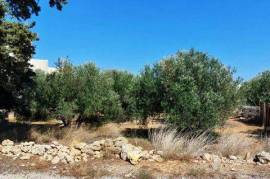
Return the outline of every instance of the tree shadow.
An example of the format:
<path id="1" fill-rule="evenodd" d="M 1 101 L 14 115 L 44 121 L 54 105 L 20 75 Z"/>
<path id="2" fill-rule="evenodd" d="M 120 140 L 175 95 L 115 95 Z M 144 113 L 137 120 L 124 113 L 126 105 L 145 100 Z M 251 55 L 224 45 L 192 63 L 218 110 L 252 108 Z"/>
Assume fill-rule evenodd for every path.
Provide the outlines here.
<path id="1" fill-rule="evenodd" d="M 31 140 L 31 131 L 34 129 L 41 132 L 42 133 L 44 133 L 54 128 L 58 127 L 58 125 L 54 124 L 33 124 L 30 122 L 10 122 L 6 120 L 2 120 L 0 123 L 0 141 L 7 139 L 14 140 L 12 141 L 19 142 L 24 141 Z"/>
<path id="2" fill-rule="evenodd" d="M 261 118 L 260 117 L 256 117 L 244 118 L 245 119 L 238 117 L 240 118 L 235 119 L 238 121 L 247 125 L 252 126 L 259 126 L 259 127 L 263 125 L 263 122 Z"/>
<path id="3" fill-rule="evenodd" d="M 139 138 L 148 139 L 150 136 L 151 132 L 155 130 L 156 129 L 158 128 L 126 128 L 125 130 L 121 132 L 122 135 L 128 138 Z"/>

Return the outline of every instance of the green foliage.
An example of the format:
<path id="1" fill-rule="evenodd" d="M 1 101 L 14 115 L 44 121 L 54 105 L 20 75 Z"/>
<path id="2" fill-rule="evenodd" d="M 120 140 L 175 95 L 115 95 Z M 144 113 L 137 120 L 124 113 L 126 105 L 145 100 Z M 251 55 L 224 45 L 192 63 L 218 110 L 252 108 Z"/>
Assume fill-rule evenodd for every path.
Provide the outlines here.
<path id="1" fill-rule="evenodd" d="M 19 20 L 25 20 L 30 18 L 32 14 L 38 15 L 41 9 L 41 8 L 39 5 L 39 1 L 35 0 L 5 0 L 7 6 L 11 15 L 15 17 Z M 57 6 L 55 7 L 59 10 L 61 10 L 63 5 L 67 3 L 67 0 L 49 0 L 49 3 L 51 7 Z"/>
<path id="2" fill-rule="evenodd" d="M 62 116 L 68 120 L 71 120 L 75 114 L 79 114 L 80 118 L 86 120 L 102 120 L 99 122 L 104 122 L 108 120 L 112 120 L 116 121 L 121 119 L 130 118 L 139 114 L 144 121 L 150 116 L 154 116 L 160 114 L 165 114 L 167 121 L 172 124 L 182 129 L 208 129 L 221 124 L 227 119 L 238 103 L 238 90 L 239 80 L 234 80 L 233 75 L 234 71 L 226 67 L 216 59 L 210 57 L 203 53 L 192 50 L 185 53 L 180 52 L 173 56 L 163 60 L 153 66 L 146 66 L 139 76 L 136 77 L 126 72 L 114 71 L 100 71 L 94 64 L 90 63 L 75 67 L 71 65 L 68 61 L 59 61 L 57 72 L 50 74 L 37 73 L 35 81 L 37 85 L 35 89 L 35 98 L 32 103 L 34 116 Z"/>
<path id="3" fill-rule="evenodd" d="M 108 120 L 115 120 L 123 118 L 123 111 L 119 97 L 119 96 L 113 89 L 113 80 L 102 73 L 100 71 L 95 65 L 91 63 L 83 65 L 74 68 L 68 61 L 65 60 L 58 63 L 58 71 L 54 73 L 45 75 L 45 74 L 38 72 L 35 80 L 36 86 L 33 92 L 34 94 L 32 100 L 32 118 L 46 119 L 50 117 L 56 117 L 60 116 L 64 117 L 67 122 L 73 119 L 76 114 L 79 114 L 81 118 L 86 120 L 103 118 L 103 121 Z"/>
<path id="4" fill-rule="evenodd" d="M 89 63 L 90 64 L 83 65 L 76 68 L 76 77 L 79 82 L 78 87 L 78 95 L 77 102 L 79 113 L 85 118 L 90 118 L 96 116 L 104 115 L 104 119 L 115 119 L 123 114 L 122 113 L 121 104 L 119 100 L 119 96 L 117 94 L 113 89 L 112 84 L 113 86 L 113 81 L 111 80 L 101 73 L 99 69 L 93 64 Z"/>
<path id="5" fill-rule="evenodd" d="M 135 82 L 135 76 L 125 71 L 121 71 L 113 70 L 112 71 L 108 71 L 104 72 L 104 75 L 108 78 L 112 80 L 112 87 L 115 92 L 119 97 L 119 101 L 120 99 L 121 106 L 124 112 L 125 117 L 124 115 L 123 117 L 128 118 L 133 117 L 136 112 L 136 106 L 135 99 L 133 93 Z"/>
<path id="6" fill-rule="evenodd" d="M 254 78 L 244 83 L 243 84 L 240 89 L 240 94 L 242 95 L 243 99 L 243 103 L 250 105 L 255 105 L 259 106 L 260 104 L 260 102 L 270 102 L 270 71 L 266 71 L 264 72 L 259 74 Z"/>
<path id="7" fill-rule="evenodd" d="M 158 113 L 162 112 L 161 103 L 161 96 L 163 95 L 161 91 L 159 91 L 159 87 L 158 80 L 155 76 L 159 73 L 158 72 L 155 68 L 151 68 L 150 66 L 146 66 L 144 70 L 141 73 L 135 84 L 134 94 L 136 98 L 136 103 L 137 109 L 144 122 L 148 116 L 154 115 Z"/>
<path id="8" fill-rule="evenodd" d="M 233 80 L 233 71 L 223 65 L 216 59 L 210 57 L 203 53 L 191 50 L 187 53 L 179 52 L 174 56 L 163 60 L 152 68 L 146 67 L 139 80 L 139 87 L 137 91 L 138 107 L 141 110 L 144 117 L 156 113 L 164 112 L 167 116 L 167 121 L 183 129 L 208 129 L 224 122 L 238 103 L 237 91 L 239 80 Z"/>
<path id="9" fill-rule="evenodd" d="M 13 110 L 21 114 L 25 115 L 29 114 L 27 110 L 30 104 L 29 99 L 31 95 L 30 89 L 34 86 L 33 79 L 35 73 L 30 68 L 29 60 L 30 60 L 35 52 L 35 47 L 32 43 L 37 39 L 37 35 L 30 31 L 34 24 L 28 25 L 23 24 L 21 21 L 30 18 L 32 14 L 38 15 L 40 8 L 37 0 L 0 0 L 0 71 L 0 109 Z M 50 6 L 56 6 L 60 10 L 66 2 L 65 0 L 49 0 Z M 44 107 L 45 108 L 39 112 L 46 114 L 48 109 Z M 32 102 L 32 106 L 38 105 L 33 103 Z"/>
<path id="10" fill-rule="evenodd" d="M 0 50 L 0 104 L 0 108 L 9 109 L 15 108 L 19 111 L 24 111 L 24 108 L 28 105 L 26 97 L 26 91 L 32 86 L 33 82 L 32 77 L 33 79 L 34 74 L 30 68 L 29 60 L 34 52 L 34 47 L 31 42 L 36 39 L 36 34 L 30 32 L 30 27 L 19 23 L 11 22 L 2 22 L 0 28 L 1 41 Z"/>

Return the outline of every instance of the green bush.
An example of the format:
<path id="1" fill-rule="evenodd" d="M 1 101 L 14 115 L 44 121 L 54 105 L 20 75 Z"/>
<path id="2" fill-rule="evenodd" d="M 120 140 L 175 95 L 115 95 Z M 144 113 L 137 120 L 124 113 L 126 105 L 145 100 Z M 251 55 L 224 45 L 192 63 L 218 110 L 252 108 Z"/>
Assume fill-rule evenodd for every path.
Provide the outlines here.
<path id="1" fill-rule="evenodd" d="M 58 66 L 58 71 L 54 73 L 45 75 L 44 73 L 38 71 L 35 80 L 36 85 L 33 91 L 33 95 L 31 109 L 33 118 L 43 119 L 47 119 L 51 117 L 57 117 L 62 116 L 65 120 L 68 125 L 77 113 L 84 120 L 103 117 L 103 120 L 116 120 L 123 117 L 123 111 L 119 97 L 119 96 L 113 89 L 113 80 L 102 73 L 100 71 L 95 65 L 90 63 L 76 67 L 74 67 L 67 61 L 62 61 Z"/>
<path id="2" fill-rule="evenodd" d="M 246 104 L 251 105 L 255 105 L 259 106 L 260 104 L 260 102 L 270 102 L 270 71 L 266 71 L 264 72 L 259 74 L 254 78 L 244 83 L 243 84 L 240 89 L 240 92 L 243 98 L 243 103 Z"/>
<path id="3" fill-rule="evenodd" d="M 223 123 L 228 117 L 234 109 L 238 102 L 238 98 L 237 91 L 239 83 L 239 80 L 234 80 L 233 75 L 234 71 L 220 63 L 217 59 L 209 57 L 207 54 L 191 50 L 188 52 L 179 52 L 174 56 L 164 59 L 159 63 L 156 64 L 151 68 L 147 66 L 141 74 L 139 82 L 138 98 L 138 108 L 140 108 L 145 117 L 150 114 L 164 112 L 167 116 L 167 121 L 180 128 L 185 129 L 207 129 Z"/>
<path id="4" fill-rule="evenodd" d="M 58 71 L 54 73 L 45 75 L 45 74 L 38 72 L 35 79 L 36 85 L 33 91 L 32 107 L 31 110 L 34 117 L 44 118 L 62 116 L 69 122 L 75 115 L 79 115 L 81 119 L 91 121 L 93 119 L 103 122 L 111 120 L 116 121 L 140 116 L 144 122 L 148 117 L 163 114 L 168 122 L 182 129 L 206 129 L 211 128 L 223 123 L 227 119 L 238 103 L 238 93 L 239 80 L 234 80 L 234 71 L 220 63 L 217 59 L 210 57 L 206 54 L 192 50 L 188 52 L 179 52 L 173 56 L 162 60 L 152 66 L 146 66 L 140 75 L 135 76 L 127 72 L 123 72 L 114 70 L 110 71 L 102 71 L 91 63 L 75 67 L 67 61 L 59 61 L 58 66 Z"/>
<path id="5" fill-rule="evenodd" d="M 121 104 L 121 106 L 124 111 L 124 116 L 122 117 L 128 118 L 133 117 L 136 112 L 136 106 L 135 99 L 133 95 L 133 93 L 135 82 L 135 76 L 130 73 L 124 71 L 110 70 L 112 71 L 108 71 L 104 72 L 104 74 L 107 78 L 112 79 L 112 86 L 114 91 L 119 95 L 119 99 Z"/>

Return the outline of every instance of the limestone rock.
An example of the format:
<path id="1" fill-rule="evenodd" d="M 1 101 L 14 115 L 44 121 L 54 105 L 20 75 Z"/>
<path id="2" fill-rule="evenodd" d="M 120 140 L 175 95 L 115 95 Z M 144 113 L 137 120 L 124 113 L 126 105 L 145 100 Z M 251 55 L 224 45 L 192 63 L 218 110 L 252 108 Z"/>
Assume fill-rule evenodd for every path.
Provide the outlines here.
<path id="1" fill-rule="evenodd" d="M 31 158 L 31 154 L 27 153 L 25 153 L 19 158 L 22 160 L 29 160 Z"/>
<path id="2" fill-rule="evenodd" d="M 55 156 L 51 161 L 52 164 L 56 164 L 60 162 L 60 158 L 57 156 Z"/>
<path id="3" fill-rule="evenodd" d="M 270 153 L 263 151 L 261 152 L 257 154 L 256 153 L 255 159 L 256 161 L 261 163 L 262 164 L 268 164 L 270 161 Z"/>
<path id="4" fill-rule="evenodd" d="M 80 152 L 85 153 L 89 155 L 94 155 L 94 150 L 93 150 L 91 145 L 86 145 L 85 147 L 80 150 L 82 151 Z"/>
<path id="5" fill-rule="evenodd" d="M 126 145 L 122 145 L 121 153 L 121 157 L 124 161 L 124 159 L 128 160 L 131 164 L 135 165 L 138 164 L 139 161 L 142 157 L 142 151 L 138 148 L 130 144 L 124 144 Z"/>
<path id="6" fill-rule="evenodd" d="M 101 145 L 102 144 L 98 142 L 100 141 L 97 141 L 93 143 L 88 146 L 94 151 L 100 151 L 102 149 Z"/>
<path id="7" fill-rule="evenodd" d="M 83 142 L 79 143 L 78 143 L 74 145 L 75 150 L 76 149 L 79 149 L 80 150 L 84 148 L 87 144 Z"/>
<path id="8" fill-rule="evenodd" d="M 212 155 L 208 153 L 205 153 L 201 156 L 203 160 L 210 161 L 212 160 Z"/>
<path id="9" fill-rule="evenodd" d="M 34 145 L 31 150 L 32 154 L 37 155 L 41 155 L 39 156 L 44 155 L 45 151 L 46 151 L 44 146 L 42 145 Z"/>
<path id="10" fill-rule="evenodd" d="M 7 145 L 3 145 L 1 153 L 2 152 L 4 154 L 8 154 L 12 152 L 13 148 L 13 146 Z"/>
<path id="11" fill-rule="evenodd" d="M 14 142 L 8 139 L 7 139 L 3 141 L 2 140 L 2 145 L 5 146 L 13 146 L 14 144 Z"/>
<path id="12" fill-rule="evenodd" d="M 164 161 L 162 157 L 159 155 L 153 155 L 152 158 L 153 160 L 159 162 L 163 162 Z"/>
<path id="13" fill-rule="evenodd" d="M 231 160 L 237 160 L 237 157 L 233 155 L 230 155 L 229 158 Z"/>

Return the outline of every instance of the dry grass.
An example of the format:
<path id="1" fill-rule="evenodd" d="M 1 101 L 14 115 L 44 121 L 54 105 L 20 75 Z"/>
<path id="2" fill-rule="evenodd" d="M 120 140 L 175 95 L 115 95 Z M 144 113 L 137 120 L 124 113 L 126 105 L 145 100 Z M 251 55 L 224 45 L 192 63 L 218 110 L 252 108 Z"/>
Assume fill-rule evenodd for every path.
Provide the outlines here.
<path id="1" fill-rule="evenodd" d="M 153 146 L 149 140 L 144 138 L 138 138 L 134 137 L 136 138 L 128 138 L 129 142 L 130 143 L 136 146 L 140 146 L 141 147 L 145 150 L 152 150 L 153 148 Z"/>
<path id="2" fill-rule="evenodd" d="M 205 134 L 197 135 L 186 134 L 179 132 L 175 129 L 167 128 L 162 128 L 157 130 L 156 130 L 150 134 L 150 138 L 153 145 L 157 150 L 162 150 L 164 153 L 164 157 L 167 158 L 177 158 L 186 159 L 191 158 L 202 153 L 205 149 L 208 144 L 208 138 Z"/>
<path id="3" fill-rule="evenodd" d="M 121 136 L 121 131 L 119 125 L 120 124 L 113 123 L 109 123 L 107 124 L 106 124 L 102 126 L 95 128 L 92 132 L 91 130 L 93 137 L 99 137 L 112 138 L 116 137 Z"/>
<path id="4" fill-rule="evenodd" d="M 66 128 L 60 129 L 58 128 L 54 129 L 50 129 L 44 132 L 35 129 L 31 129 L 30 134 L 30 139 L 33 140 L 38 143 L 46 143 L 50 142 L 54 140 L 58 140 L 61 143 L 68 146 L 81 142 L 90 142 L 96 139 L 103 138 L 111 138 L 115 137 L 120 136 L 120 132 L 117 126 L 117 124 L 107 124 L 105 125 L 100 127 L 94 128 L 90 128 L 92 129 L 82 127 L 78 128 Z"/>
<path id="5" fill-rule="evenodd" d="M 257 150 L 257 148 L 253 140 L 247 138 L 242 135 L 238 134 L 225 134 L 218 139 L 218 143 L 215 145 L 214 146 L 212 150 L 213 150 L 217 153 L 221 154 L 223 156 L 236 155 L 243 156 L 248 152 L 253 152 Z"/>

